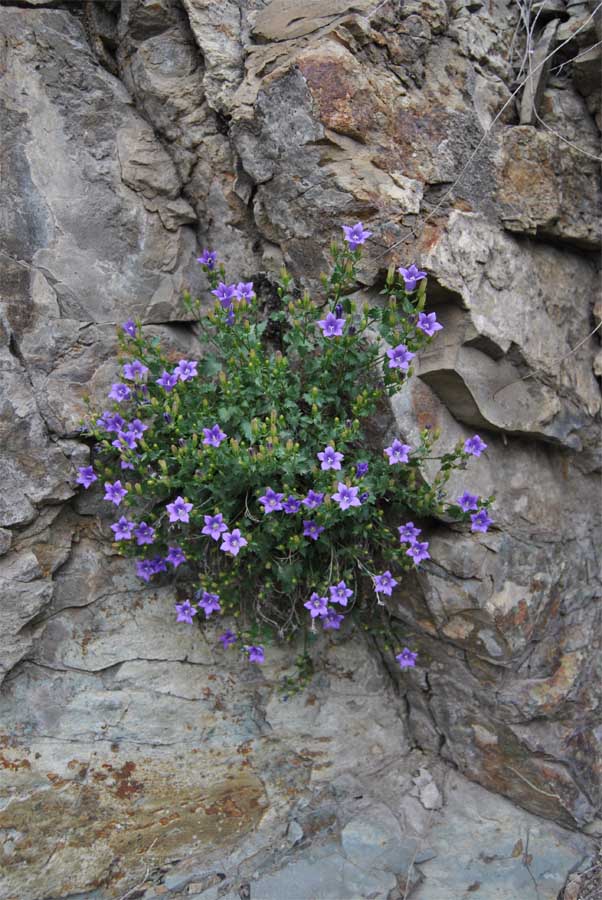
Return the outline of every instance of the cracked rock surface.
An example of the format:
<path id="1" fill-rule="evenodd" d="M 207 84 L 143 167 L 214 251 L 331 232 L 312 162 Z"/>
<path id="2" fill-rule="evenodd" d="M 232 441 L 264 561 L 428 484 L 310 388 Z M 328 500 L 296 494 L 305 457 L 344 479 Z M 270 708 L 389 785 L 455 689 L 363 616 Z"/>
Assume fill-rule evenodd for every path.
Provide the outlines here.
<path id="1" fill-rule="evenodd" d="M 21 1 L 0 10 L 1 285 L 0 377 L 0 900 L 104 900 L 129 897 L 325 900 L 366 898 L 436 900 L 555 900 L 587 871 L 600 833 L 600 416 L 599 307 L 600 187 L 595 156 L 600 153 L 599 20 L 588 3 L 545 3 L 535 46 L 563 47 L 527 93 L 511 101 L 522 37 L 516 4 L 508 2 L 333 0 L 125 0 L 100 4 Z M 419 651 L 422 667 L 402 676 L 378 642 L 329 637 L 319 647 L 316 675 L 305 693 L 284 700 L 277 686 L 290 668 L 290 654 L 276 647 L 261 670 L 225 660 L 212 635 L 175 625 L 170 585 L 144 586 L 114 551 L 100 491 L 78 492 L 74 474 L 90 455 L 78 432 L 87 394 L 100 401 L 117 373 L 115 325 L 135 316 L 179 353 L 193 355 L 196 346 L 179 298 L 201 287 L 196 259 L 203 246 L 217 247 L 232 276 L 259 279 L 283 263 L 312 286 L 325 265 L 325 248 L 342 223 L 360 219 L 375 232 L 362 269 L 362 292 L 377 295 L 387 265 L 417 262 L 429 271 L 431 307 L 445 327 L 390 410 L 389 433 L 411 441 L 425 425 L 442 428 L 441 452 L 478 430 L 490 447 L 478 466 L 454 474 L 450 494 L 496 492 L 495 529 L 478 536 L 444 522 L 425 523 L 433 558 L 401 591 L 392 610 L 401 635 Z M 498 123 L 457 185 L 448 191 L 504 105 Z M 425 229 L 409 234 L 431 212 Z"/>

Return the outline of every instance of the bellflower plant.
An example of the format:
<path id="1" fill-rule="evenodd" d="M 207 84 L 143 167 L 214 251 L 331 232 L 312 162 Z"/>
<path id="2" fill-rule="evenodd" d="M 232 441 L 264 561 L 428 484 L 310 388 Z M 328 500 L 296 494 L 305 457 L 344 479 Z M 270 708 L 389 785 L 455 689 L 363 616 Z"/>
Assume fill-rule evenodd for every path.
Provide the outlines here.
<path id="1" fill-rule="evenodd" d="M 444 487 L 454 469 L 462 469 L 488 449 L 479 434 L 467 438 L 448 453 L 432 455 L 438 434 L 427 429 L 411 444 L 399 433 L 375 451 L 367 436 L 383 403 L 403 388 L 417 356 L 443 328 L 433 313 L 425 313 L 427 274 L 413 265 L 389 270 L 380 301 L 369 307 L 354 298 L 362 247 L 372 233 L 360 223 L 343 227 L 344 244 L 331 246 L 332 272 L 322 279 L 323 293 L 315 298 L 296 288 L 287 270 L 282 270 L 273 290 L 227 276 L 214 250 L 205 250 L 198 259 L 207 279 L 209 302 L 185 296 L 186 309 L 197 324 L 198 359 L 180 359 L 163 352 L 159 338 L 147 338 L 140 322 L 126 321 L 119 330 L 121 369 L 109 392 L 109 409 L 91 412 L 86 427 L 94 443 L 94 464 L 81 467 L 76 481 L 87 491 L 97 480 L 115 520 L 110 526 L 119 553 L 133 558 L 136 575 L 146 583 L 175 577 L 178 597 L 174 614 L 180 628 L 205 627 L 205 621 L 224 621 L 218 641 L 219 653 L 241 653 L 248 663 L 262 665 L 271 640 L 305 635 L 304 651 L 296 660 L 303 684 L 311 675 L 309 644 L 318 632 L 349 634 L 356 626 L 381 628 L 389 622 L 406 575 L 429 564 L 428 520 L 450 518 L 479 536 L 493 524 L 489 512 L 492 500 L 466 491 L 454 502 L 446 501 Z M 401 669 L 413 669 L 419 654 L 393 639 L 390 647 Z M 439 461 L 439 471 L 427 482 L 421 471 L 426 459 Z"/>

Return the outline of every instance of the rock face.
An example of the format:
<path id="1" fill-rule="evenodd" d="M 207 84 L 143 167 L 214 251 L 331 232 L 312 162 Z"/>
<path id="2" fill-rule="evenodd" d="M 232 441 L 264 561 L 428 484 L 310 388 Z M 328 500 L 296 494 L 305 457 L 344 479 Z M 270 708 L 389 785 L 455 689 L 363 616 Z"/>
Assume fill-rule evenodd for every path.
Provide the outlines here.
<path id="1" fill-rule="evenodd" d="M 0 312 L 0 624 L 0 782 L 0 900 L 76 897 L 107 900 L 138 886 L 136 896 L 280 898 L 298 884 L 296 899 L 343 898 L 557 897 L 567 874 L 587 861 L 600 820 L 600 500 L 598 342 L 592 311 L 599 285 L 600 195 L 596 158 L 600 153 L 599 21 L 588 4 L 545 3 L 535 38 L 559 54 L 513 99 L 523 39 L 515 3 L 286 1 L 125 0 L 121 3 L 3 5 L 0 17 L 0 140 L 2 144 L 2 306 Z M 401 634 L 419 650 L 422 668 L 401 677 L 377 643 L 326 641 L 309 691 L 285 702 L 277 686 L 290 658 L 276 648 L 261 671 L 225 665 L 211 642 L 174 624 L 170 588 L 143 588 L 112 549 L 98 493 L 78 494 L 74 473 L 90 456 L 78 433 L 87 395 L 101 398 L 116 371 L 115 325 L 134 315 L 184 353 L 193 346 L 179 297 L 200 284 L 195 258 L 205 244 L 218 247 L 231 275 L 257 279 L 283 262 L 312 286 L 325 264 L 325 249 L 342 224 L 360 219 L 374 231 L 361 277 L 366 294 L 379 291 L 387 264 L 418 262 L 429 271 L 431 306 L 445 326 L 392 411 L 391 432 L 410 440 L 426 425 L 442 428 L 441 451 L 478 429 L 490 447 L 479 465 L 455 475 L 450 491 L 496 492 L 495 529 L 479 537 L 443 523 L 427 523 L 433 558 L 403 590 L 393 612 Z"/>

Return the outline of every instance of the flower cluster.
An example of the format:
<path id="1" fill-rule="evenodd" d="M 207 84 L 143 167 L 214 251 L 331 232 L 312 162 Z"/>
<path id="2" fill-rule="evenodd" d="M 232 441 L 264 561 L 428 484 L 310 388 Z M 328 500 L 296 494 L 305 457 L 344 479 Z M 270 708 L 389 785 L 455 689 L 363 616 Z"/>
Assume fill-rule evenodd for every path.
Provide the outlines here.
<path id="1" fill-rule="evenodd" d="M 453 504 L 445 501 L 444 487 L 453 469 L 463 469 L 486 450 L 486 443 L 476 434 L 439 457 L 431 456 L 438 435 L 427 428 L 409 444 L 398 434 L 380 451 L 367 450 L 366 434 L 384 397 L 395 395 L 411 375 L 415 357 L 442 329 L 435 312 L 425 312 L 427 274 L 413 265 L 390 270 L 383 292 L 384 302 L 364 308 L 351 299 L 363 245 L 373 234 L 360 222 L 343 228 L 345 244 L 333 248 L 333 270 L 324 280 L 324 296 L 316 300 L 297 290 L 284 269 L 273 295 L 259 296 L 252 281 L 229 281 L 215 251 L 206 249 L 198 260 L 208 278 L 212 307 L 186 296 L 186 308 L 197 319 L 204 355 L 198 359 L 172 358 L 162 352 L 159 339 L 145 336 L 141 323 L 129 320 L 121 327 L 121 374 L 109 390 L 110 406 L 86 423 L 95 447 L 94 464 L 80 467 L 76 481 L 88 490 L 98 480 L 109 508 L 120 507 L 110 530 L 120 552 L 134 558 L 136 575 L 145 582 L 171 574 L 183 599 L 175 604 L 177 622 L 187 625 L 226 616 L 233 623 L 218 639 L 224 649 L 237 645 L 250 662 L 264 663 L 266 642 L 301 632 L 311 641 L 318 631 L 340 631 L 350 618 L 392 629 L 397 590 L 405 574 L 430 560 L 429 543 L 422 535 L 430 520 L 446 516 L 482 534 L 493 524 L 488 514 L 492 500 L 466 491 Z M 397 645 L 396 660 L 402 669 L 415 666 L 418 651 Z M 428 483 L 421 471 L 426 458 L 440 460 L 440 470 Z M 376 329 L 387 349 L 368 337 Z M 307 654 L 300 665 L 308 672 Z"/>

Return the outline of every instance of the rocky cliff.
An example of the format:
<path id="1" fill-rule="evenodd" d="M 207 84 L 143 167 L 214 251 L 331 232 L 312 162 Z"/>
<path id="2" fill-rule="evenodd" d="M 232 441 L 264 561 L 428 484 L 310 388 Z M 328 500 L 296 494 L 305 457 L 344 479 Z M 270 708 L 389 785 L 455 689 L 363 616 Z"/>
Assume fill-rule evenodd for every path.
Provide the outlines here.
<path id="1" fill-rule="evenodd" d="M 70 3 L 18 0 L 0 4 L 1 278 L 0 359 L 0 623 L 0 782 L 0 899 L 5 900 L 152 898 L 374 898 L 553 900 L 593 852 L 601 799 L 600 584 L 599 338 L 600 148 L 600 16 L 588 2 L 482 0 L 134 0 Z M 479 536 L 433 522 L 430 563 L 404 589 L 397 613 L 424 666 L 409 675 L 391 671 L 377 643 L 331 639 L 321 648 L 317 674 L 307 692 L 284 701 L 277 685 L 291 660 L 277 648 L 261 670 L 224 662 L 201 633 L 175 625 L 169 584 L 149 590 L 114 552 L 100 494 L 76 490 L 75 470 L 90 458 L 78 430 L 86 394 L 101 398 L 116 372 L 115 324 L 139 316 L 147 329 L 194 356 L 194 338 L 179 300 L 184 289 L 201 285 L 196 257 L 203 246 L 217 247 L 232 276 L 263 279 L 283 262 L 311 284 L 325 265 L 325 250 L 342 223 L 362 219 L 373 231 L 362 274 L 364 292 L 379 291 L 388 265 L 416 262 L 428 270 L 432 307 L 445 327 L 391 413 L 391 427 L 409 439 L 426 425 L 442 427 L 444 449 L 478 429 L 490 447 L 474 474 L 458 473 L 451 489 L 497 494 L 495 531 Z"/>

